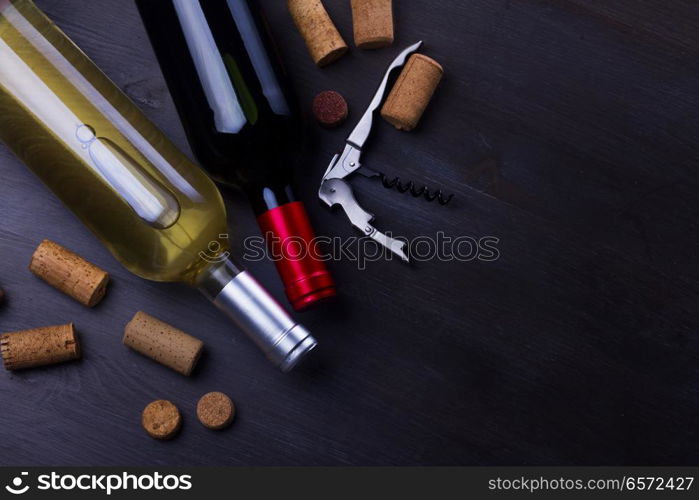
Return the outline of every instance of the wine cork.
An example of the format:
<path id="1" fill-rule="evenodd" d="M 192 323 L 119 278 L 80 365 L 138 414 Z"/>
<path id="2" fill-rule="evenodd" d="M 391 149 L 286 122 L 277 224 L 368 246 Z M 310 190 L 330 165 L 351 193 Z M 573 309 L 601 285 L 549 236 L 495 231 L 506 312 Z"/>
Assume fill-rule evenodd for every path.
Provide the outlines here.
<path id="1" fill-rule="evenodd" d="M 288 0 L 287 4 L 292 17 L 306 44 L 311 57 L 320 68 L 337 60 L 347 52 L 348 47 L 332 21 L 325 8 L 320 0 Z"/>
<path id="2" fill-rule="evenodd" d="M 365 49 L 376 49 L 385 47 L 391 45 L 394 40 L 394 33 L 393 10 L 392 0 L 352 0 L 351 4 L 352 8 L 354 35 L 355 44 L 358 48 Z"/>
<path id="3" fill-rule="evenodd" d="M 57 289 L 73 298 L 85 306 L 92 307 L 101 301 L 105 294 L 110 274 L 85 260 L 78 255 L 50 240 L 44 240 L 38 247 L 33 254 L 29 268 L 33 273 Z"/>
<path id="4" fill-rule="evenodd" d="M 202 341 L 139 310 L 126 326 L 123 339 L 123 343 L 132 349 L 186 376 L 190 375 L 199 359 L 204 345 Z"/>
<path id="5" fill-rule="evenodd" d="M 443 69 L 441 65 L 432 59 L 421 54 L 414 54 L 409 59 L 387 99 L 381 111 L 382 117 L 398 129 L 408 131 L 412 130 L 416 127 L 432 97 L 443 75 Z"/>
<path id="6" fill-rule="evenodd" d="M 152 438 L 160 440 L 168 440 L 174 437 L 181 428 L 182 418 L 178 409 L 172 402 L 165 400 L 157 400 L 148 404 L 142 412 L 141 423 L 143 428 Z"/>
<path id="7" fill-rule="evenodd" d="M 323 91 L 314 98 L 313 105 L 313 113 L 318 123 L 327 128 L 334 128 L 339 126 L 347 119 L 349 110 L 348 105 L 344 97 L 336 91 Z"/>
<path id="8" fill-rule="evenodd" d="M 80 359 L 80 349 L 78 340 L 72 323 L 66 325 L 52 326 L 9 333 L 0 335 L 0 349 L 5 369 L 10 370 L 18 370 L 60 363 Z"/>
<path id="9" fill-rule="evenodd" d="M 235 406 L 231 399 L 226 394 L 219 392 L 210 392 L 201 397 L 197 405 L 197 416 L 200 422 L 206 427 L 213 430 L 221 430 L 227 427 L 233 422 L 235 415 Z"/>

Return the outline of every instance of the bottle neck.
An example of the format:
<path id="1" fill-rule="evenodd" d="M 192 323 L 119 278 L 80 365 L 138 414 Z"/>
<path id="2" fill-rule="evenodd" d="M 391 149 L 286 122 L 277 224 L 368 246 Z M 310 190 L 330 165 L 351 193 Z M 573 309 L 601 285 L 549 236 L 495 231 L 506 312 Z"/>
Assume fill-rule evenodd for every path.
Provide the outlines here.
<path id="1" fill-rule="evenodd" d="M 306 329 L 295 322 L 279 304 L 255 279 L 251 274 L 229 259 L 225 261 L 212 264 L 201 272 L 197 284 L 198 288 L 221 310 L 240 327 L 257 346 L 266 354 L 268 358 L 284 372 L 291 371 L 318 343 Z"/>
<path id="2" fill-rule="evenodd" d="M 202 270 L 197 277 L 195 285 L 209 300 L 214 300 L 227 284 L 233 279 L 245 271 L 245 269 L 232 259 L 228 258 L 225 260 L 221 260 L 217 262 L 213 262 L 207 267 Z"/>
<path id="3" fill-rule="evenodd" d="M 258 217 L 266 212 L 290 203 L 297 201 L 297 200 L 289 181 L 285 182 L 250 183 L 245 189 L 246 194 L 256 216 Z"/>

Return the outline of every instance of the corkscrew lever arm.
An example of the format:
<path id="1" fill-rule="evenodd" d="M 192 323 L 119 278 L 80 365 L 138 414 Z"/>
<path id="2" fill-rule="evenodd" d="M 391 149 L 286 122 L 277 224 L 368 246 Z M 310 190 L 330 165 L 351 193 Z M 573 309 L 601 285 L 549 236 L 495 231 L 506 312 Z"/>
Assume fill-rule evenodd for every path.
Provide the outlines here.
<path id="1" fill-rule="evenodd" d="M 404 66 L 407 61 L 408 57 L 417 51 L 422 46 L 423 42 L 419 41 L 401 52 L 392 62 L 387 69 L 381 83 L 364 114 L 355 127 L 350 135 L 347 139 L 347 143 L 353 145 L 361 150 L 364 146 L 372 130 L 374 114 L 383 101 L 388 89 L 388 84 L 391 73 L 395 70 Z"/>

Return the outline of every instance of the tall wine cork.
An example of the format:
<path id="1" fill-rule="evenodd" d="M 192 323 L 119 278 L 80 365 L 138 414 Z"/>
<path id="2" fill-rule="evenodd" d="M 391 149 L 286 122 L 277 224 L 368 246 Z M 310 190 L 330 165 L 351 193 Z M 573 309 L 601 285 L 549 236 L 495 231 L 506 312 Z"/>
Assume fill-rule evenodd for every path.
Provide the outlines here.
<path id="1" fill-rule="evenodd" d="M 10 370 L 17 370 L 54 364 L 80 359 L 80 349 L 78 339 L 72 323 L 66 325 L 52 326 L 28 330 L 19 331 L 0 335 L 0 349 L 5 369 Z"/>
<path id="2" fill-rule="evenodd" d="M 347 52 L 348 47 L 332 21 L 325 8 L 320 0 L 288 0 L 287 4 L 292 17 L 306 44 L 312 58 L 317 65 L 323 67 L 335 61 Z"/>
<path id="3" fill-rule="evenodd" d="M 38 247 L 33 254 L 29 268 L 33 273 L 54 287 L 86 306 L 93 307 L 104 297 L 109 279 L 109 274 L 105 271 L 83 259 L 78 255 L 50 240 L 44 240 Z"/>
<path id="4" fill-rule="evenodd" d="M 398 129 L 409 131 L 416 127 L 432 97 L 443 75 L 443 69 L 441 65 L 432 59 L 421 54 L 415 54 L 410 57 L 387 99 L 381 111 L 382 117 Z"/>
<path id="5" fill-rule="evenodd" d="M 123 339 L 123 343 L 134 350 L 186 376 L 190 375 L 199 359 L 204 345 L 202 341 L 139 310 L 126 326 Z"/>
<path id="6" fill-rule="evenodd" d="M 352 8 L 355 45 L 362 49 L 376 49 L 385 47 L 391 45 L 394 40 L 394 33 L 393 10 L 392 0 L 352 0 L 351 4 Z"/>

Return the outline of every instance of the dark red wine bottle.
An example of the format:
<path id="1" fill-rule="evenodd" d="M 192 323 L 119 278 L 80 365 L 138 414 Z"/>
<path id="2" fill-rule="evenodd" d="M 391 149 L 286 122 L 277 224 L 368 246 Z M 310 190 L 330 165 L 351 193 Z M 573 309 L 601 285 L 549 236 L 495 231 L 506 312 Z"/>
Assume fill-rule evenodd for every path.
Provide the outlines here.
<path id="1" fill-rule="evenodd" d="M 303 130 L 297 105 L 257 0 L 135 0 L 196 159 L 216 181 L 243 189 L 249 199 L 285 286 L 288 297 L 295 310 L 301 310 L 336 294 L 335 286 L 324 262 L 319 258 L 314 240 L 315 236 L 303 204 L 295 198 L 291 185 L 294 165 L 300 158 L 303 139 Z"/>

